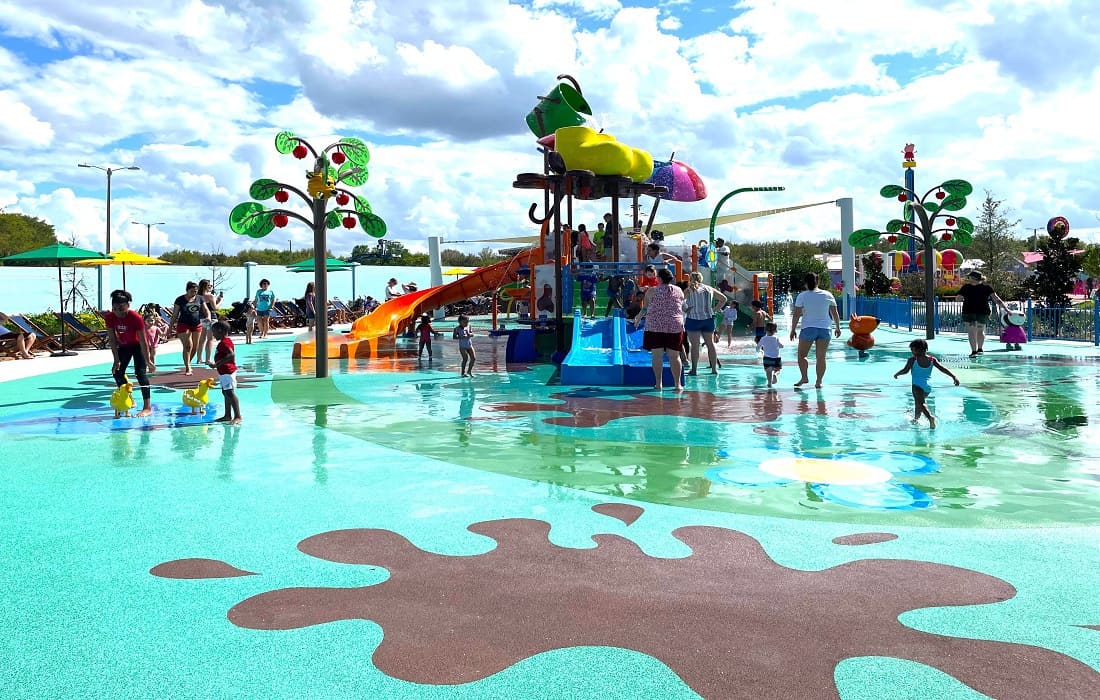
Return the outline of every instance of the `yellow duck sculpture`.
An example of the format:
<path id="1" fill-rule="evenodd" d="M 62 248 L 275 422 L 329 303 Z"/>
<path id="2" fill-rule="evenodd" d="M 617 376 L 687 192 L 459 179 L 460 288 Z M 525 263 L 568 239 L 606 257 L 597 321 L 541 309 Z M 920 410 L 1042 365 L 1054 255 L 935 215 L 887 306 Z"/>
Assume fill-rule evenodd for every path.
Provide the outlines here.
<path id="1" fill-rule="evenodd" d="M 320 169 L 312 172 L 307 171 L 307 190 L 310 195 L 316 199 L 326 199 L 334 194 L 336 185 L 334 178 L 328 177 L 325 169 Z"/>
<path id="2" fill-rule="evenodd" d="M 208 402 L 208 391 L 218 384 L 217 380 L 212 378 L 208 378 L 200 381 L 195 389 L 189 389 L 184 391 L 183 396 L 183 403 L 191 409 L 191 415 L 201 414 L 205 412 L 205 407 Z"/>
<path id="3" fill-rule="evenodd" d="M 109 402 L 114 411 L 114 416 L 116 419 L 123 416 L 130 417 L 130 410 L 134 408 L 135 404 L 132 394 L 133 387 L 128 380 L 121 385 L 111 394 Z"/>

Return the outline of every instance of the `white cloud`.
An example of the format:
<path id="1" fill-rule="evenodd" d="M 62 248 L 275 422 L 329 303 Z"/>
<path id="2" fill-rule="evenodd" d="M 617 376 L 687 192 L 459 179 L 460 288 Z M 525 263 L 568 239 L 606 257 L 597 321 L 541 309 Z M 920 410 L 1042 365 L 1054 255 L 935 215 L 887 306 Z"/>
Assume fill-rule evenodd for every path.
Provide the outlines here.
<path id="1" fill-rule="evenodd" d="M 610 0 L 541 1 L 527 6 L 496 0 L 386 2 L 274 0 L 259 8 L 249 0 L 85 4 L 48 0 L 24 6 L 0 0 L 0 34 L 43 49 L 33 55 L 0 48 L 0 112 L 6 117 L 0 152 L 3 207 L 40 216 L 90 247 L 102 247 L 105 224 L 102 173 L 74 168 L 77 162 L 142 166 L 142 172 L 119 175 L 113 194 L 112 238 L 143 251 L 145 231 L 129 219 L 169 222 L 154 232 L 154 245 L 210 250 L 309 244 L 310 232 L 292 225 L 259 242 L 232 235 L 227 214 L 259 176 L 301 183 L 305 163 L 273 151 L 274 132 L 286 127 L 322 145 L 342 134 L 362 137 L 372 147 L 371 178 L 361 191 L 390 226 L 390 236 L 418 249 L 430 233 L 458 240 L 529 234 L 531 193 L 510 188 L 516 173 L 540 169 L 541 161 L 522 119 L 560 72 L 576 76 L 602 127 L 663 159 L 671 150 L 702 173 L 712 196 L 702 204 L 662 203 L 659 219 L 708 217 L 721 194 L 748 185 L 786 185 L 787 192 L 738 195 L 723 211 L 740 211 L 853 196 L 858 225 L 877 225 L 894 214 L 895 205 L 876 196 L 880 185 L 900 179 L 900 147 L 909 140 L 918 143 L 918 184 L 959 176 L 1009 202 L 1029 225 L 1063 213 L 1077 230 L 1095 222 L 1100 183 L 1091 166 L 1100 154 L 1091 126 L 1100 75 L 1088 62 L 1068 61 L 1073 71 L 1053 71 L 1049 54 L 1089 55 L 1091 21 L 1082 1 L 1051 0 L 1040 28 L 1065 26 L 1060 42 L 1044 34 L 1039 46 L 997 39 L 1016 36 L 1036 15 L 1031 3 L 987 0 L 936 7 L 917 2 L 824 4 L 810 0 L 741 2 L 737 16 L 678 2 L 642 8 Z M 832 205 L 736 225 L 727 231 L 736 238 L 783 239 L 837 237 L 837 211 Z M 331 231 L 331 249 L 341 255 L 368 239 L 359 231 Z M 577 218 L 593 224 L 608 203 L 576 204 Z M 1044 51 L 1043 65 L 1029 69 L 1028 55 Z M 57 58 L 32 64 L 36 54 Z"/>

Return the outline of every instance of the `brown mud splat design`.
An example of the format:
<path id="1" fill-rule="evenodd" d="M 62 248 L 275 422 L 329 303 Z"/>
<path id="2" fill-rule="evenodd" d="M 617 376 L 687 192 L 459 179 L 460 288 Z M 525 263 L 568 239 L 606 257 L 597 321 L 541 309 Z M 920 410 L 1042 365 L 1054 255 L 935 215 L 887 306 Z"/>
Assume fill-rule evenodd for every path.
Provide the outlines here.
<path id="1" fill-rule="evenodd" d="M 149 570 L 151 574 L 162 578 L 181 579 L 203 579 L 236 577 L 257 575 L 255 573 L 240 569 L 220 560 L 205 558 L 187 558 L 162 563 Z"/>
<path id="2" fill-rule="evenodd" d="M 549 523 L 528 519 L 506 519 L 473 524 L 469 530 L 498 542 L 495 549 L 476 556 L 448 556 L 423 551 L 395 532 L 378 529 L 350 529 L 317 534 L 299 543 L 301 552 L 332 562 L 386 567 L 391 578 L 375 585 L 347 588 L 302 587 L 274 590 L 248 598 L 229 609 L 228 620 L 242 628 L 283 631 L 347 619 L 369 619 L 380 625 L 385 636 L 373 655 L 373 664 L 389 676 L 422 684 L 460 684 L 480 680 L 541 652 L 577 646 L 610 646 L 637 650 L 662 661 L 696 692 L 707 698 L 836 698 L 834 667 L 845 658 L 879 655 L 913 660 L 942 670 L 981 693 L 1003 699 L 1100 697 L 1100 674 L 1079 661 L 1047 649 L 1021 644 L 942 636 L 905 627 L 897 617 L 918 608 L 993 603 L 1011 598 L 1016 591 L 1001 579 L 952 566 L 908 560 L 861 560 L 818 571 L 799 571 L 776 564 L 753 537 L 730 529 L 696 526 L 678 528 L 672 534 L 691 548 L 691 556 L 675 559 L 653 558 L 628 539 L 608 534 L 594 535 L 595 549 L 560 548 L 548 541 Z"/>
<path id="3" fill-rule="evenodd" d="M 484 410 L 513 414 L 533 412 L 567 412 L 568 416 L 542 418 L 543 422 L 554 425 L 582 428 L 600 427 L 615 419 L 648 416 L 676 416 L 728 422 L 757 423 L 774 421 L 783 415 L 809 414 L 844 419 L 867 419 L 871 414 L 851 412 L 859 404 L 851 400 L 834 401 L 830 402 L 792 393 L 769 397 L 762 394 L 749 397 L 726 396 L 720 397 L 708 392 L 688 391 L 678 395 L 637 392 L 625 399 L 614 399 L 579 393 L 559 393 L 551 395 L 551 399 L 560 399 L 561 403 L 504 402 L 483 405 Z"/>
<path id="4" fill-rule="evenodd" d="M 832 542 L 839 545 L 854 546 L 872 544 L 895 540 L 899 537 L 895 534 L 870 532 L 872 533 L 858 533 L 834 538 Z"/>
<path id="5" fill-rule="evenodd" d="M 635 505 L 616 503 L 605 503 L 592 506 L 592 510 L 597 513 L 618 519 L 628 526 L 632 524 L 641 516 L 644 511 L 641 507 Z"/>

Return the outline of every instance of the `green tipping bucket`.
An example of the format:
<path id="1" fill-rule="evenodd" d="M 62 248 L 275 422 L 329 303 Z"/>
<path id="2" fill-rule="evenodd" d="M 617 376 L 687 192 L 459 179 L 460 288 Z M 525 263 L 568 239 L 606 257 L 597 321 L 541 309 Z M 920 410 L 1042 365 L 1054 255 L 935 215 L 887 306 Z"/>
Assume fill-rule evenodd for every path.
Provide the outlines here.
<path id="1" fill-rule="evenodd" d="M 591 108 L 582 95 L 579 88 L 567 83 L 558 83 L 548 95 L 539 97 L 540 101 L 526 116 L 526 124 L 538 138 L 554 133 L 558 128 L 569 126 L 579 126 L 585 123 L 585 115 L 592 116 Z"/>

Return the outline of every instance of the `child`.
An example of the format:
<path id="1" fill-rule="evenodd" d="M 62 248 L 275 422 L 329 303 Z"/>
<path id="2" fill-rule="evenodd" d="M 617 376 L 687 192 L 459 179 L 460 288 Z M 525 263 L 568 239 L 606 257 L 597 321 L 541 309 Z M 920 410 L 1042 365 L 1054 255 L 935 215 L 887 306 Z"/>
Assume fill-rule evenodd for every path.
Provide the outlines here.
<path id="1" fill-rule="evenodd" d="M 153 307 L 147 307 L 143 316 L 145 322 L 148 347 L 150 358 L 155 363 L 157 348 L 158 344 L 165 338 L 169 327 Z"/>
<path id="2" fill-rule="evenodd" d="M 722 309 L 722 320 L 721 325 L 716 333 L 716 342 L 719 341 L 723 332 L 725 333 L 727 341 L 727 349 L 731 349 L 735 323 L 739 313 L 739 302 L 730 299 Z"/>
<path id="3" fill-rule="evenodd" d="M 766 325 L 768 321 L 768 314 L 764 311 L 762 301 L 755 299 L 751 303 L 752 309 L 754 332 L 754 338 L 757 346 L 766 333 Z"/>
<path id="4" fill-rule="evenodd" d="M 936 368 L 953 379 L 956 387 L 960 384 L 959 379 L 949 370 L 944 367 L 932 355 L 927 355 L 928 345 L 926 341 L 922 339 L 912 340 L 909 346 L 913 356 L 908 359 L 906 365 L 894 375 L 895 379 L 904 374 L 909 373 L 912 369 L 912 390 L 915 406 L 914 422 L 918 421 L 922 414 L 928 418 L 931 430 L 936 428 L 936 419 L 926 406 L 927 395 L 931 393 L 931 388 L 928 382 L 930 378 L 932 369 Z"/>
<path id="5" fill-rule="evenodd" d="M 779 373 L 782 367 L 780 352 L 784 345 L 776 335 L 778 325 L 773 322 L 767 322 L 764 327 L 765 335 L 758 339 L 757 344 L 758 348 L 763 351 L 762 363 L 767 379 L 767 385 L 770 389 L 777 382 Z"/>
<path id="6" fill-rule="evenodd" d="M 469 317 L 461 314 L 458 318 L 458 323 L 453 332 L 453 338 L 459 340 L 459 349 L 461 357 L 461 376 L 473 377 L 472 371 L 476 358 L 472 343 L 473 333 L 469 326 Z"/>
<path id="7" fill-rule="evenodd" d="M 651 287 L 654 287 L 660 284 L 660 280 L 658 279 L 656 269 L 654 265 L 646 265 L 643 275 L 638 284 L 639 288 L 644 291 Z"/>
<path id="8" fill-rule="evenodd" d="M 595 304 L 598 279 L 597 275 L 589 268 L 585 268 L 576 278 L 580 288 L 580 295 L 582 311 L 582 316 L 595 317 Z"/>
<path id="9" fill-rule="evenodd" d="M 249 298 L 244 301 L 245 305 L 244 314 L 246 333 L 246 344 L 252 344 L 253 340 L 253 335 L 256 329 L 258 315 L 255 302 Z"/>
<path id="10" fill-rule="evenodd" d="M 219 374 L 219 380 L 225 402 L 225 415 L 216 419 L 216 422 L 226 422 L 232 424 L 240 424 L 242 420 L 239 402 L 236 393 L 236 371 L 234 342 L 229 338 L 230 327 L 227 322 L 219 320 L 213 323 L 211 327 L 211 333 L 217 342 L 213 362 Z"/>
<path id="11" fill-rule="evenodd" d="M 431 341 L 434 331 L 431 322 L 431 316 L 427 313 L 423 313 L 417 326 L 416 331 L 419 336 L 418 359 L 422 358 L 425 347 L 427 350 L 428 358 L 430 363 L 432 358 L 432 348 Z"/>

